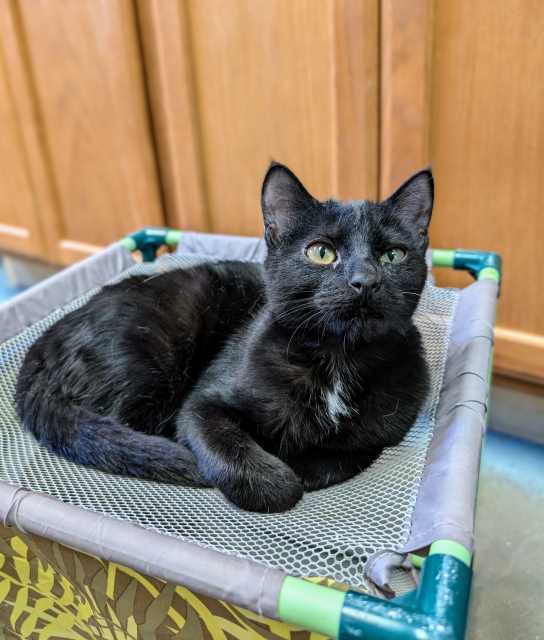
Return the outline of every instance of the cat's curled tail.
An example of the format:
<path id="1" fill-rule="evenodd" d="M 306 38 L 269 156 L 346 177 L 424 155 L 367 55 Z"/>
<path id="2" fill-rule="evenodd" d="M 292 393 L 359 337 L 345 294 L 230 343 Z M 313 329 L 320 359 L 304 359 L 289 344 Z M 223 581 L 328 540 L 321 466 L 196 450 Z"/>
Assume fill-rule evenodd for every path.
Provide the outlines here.
<path id="1" fill-rule="evenodd" d="M 165 437 L 143 433 L 126 426 L 108 416 L 103 417 L 71 403 L 59 389 L 48 387 L 47 374 L 43 371 L 23 371 L 17 382 L 16 401 L 17 411 L 26 430 L 30 431 L 43 446 L 75 463 L 92 466 L 105 472 L 191 486 L 208 486 L 198 471 L 195 458 L 188 448 Z"/>

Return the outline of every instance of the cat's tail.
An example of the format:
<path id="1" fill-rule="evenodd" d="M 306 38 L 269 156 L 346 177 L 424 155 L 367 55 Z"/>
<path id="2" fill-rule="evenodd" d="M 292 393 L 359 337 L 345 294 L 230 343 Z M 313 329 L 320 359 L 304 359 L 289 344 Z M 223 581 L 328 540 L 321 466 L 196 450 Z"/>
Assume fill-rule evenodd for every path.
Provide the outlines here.
<path id="1" fill-rule="evenodd" d="M 196 461 L 189 449 L 180 444 L 160 436 L 150 435 L 132 429 L 109 417 L 103 417 L 76 406 L 64 404 L 45 390 L 39 397 L 31 393 L 17 394 L 17 409 L 25 429 L 31 432 L 43 446 L 73 462 L 94 467 L 105 472 L 191 486 L 208 486 L 198 471 Z"/>

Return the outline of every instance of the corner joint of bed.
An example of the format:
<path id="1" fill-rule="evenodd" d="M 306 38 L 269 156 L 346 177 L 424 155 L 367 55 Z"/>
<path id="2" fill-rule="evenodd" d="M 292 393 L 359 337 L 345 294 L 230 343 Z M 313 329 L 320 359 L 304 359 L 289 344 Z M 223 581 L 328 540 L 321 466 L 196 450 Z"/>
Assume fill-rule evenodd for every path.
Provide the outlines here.
<path id="1" fill-rule="evenodd" d="M 475 280 L 495 280 L 500 286 L 502 275 L 502 260 L 500 255 L 494 252 L 459 249 L 433 249 L 431 254 L 432 256 L 432 265 L 438 267 L 449 267 L 454 269 L 467 271 Z"/>
<path id="2" fill-rule="evenodd" d="M 175 246 L 179 243 L 181 236 L 181 231 L 165 227 L 146 227 L 124 237 L 120 242 L 128 251 L 140 251 L 144 262 L 151 262 L 155 260 L 158 250 L 163 246 Z"/>

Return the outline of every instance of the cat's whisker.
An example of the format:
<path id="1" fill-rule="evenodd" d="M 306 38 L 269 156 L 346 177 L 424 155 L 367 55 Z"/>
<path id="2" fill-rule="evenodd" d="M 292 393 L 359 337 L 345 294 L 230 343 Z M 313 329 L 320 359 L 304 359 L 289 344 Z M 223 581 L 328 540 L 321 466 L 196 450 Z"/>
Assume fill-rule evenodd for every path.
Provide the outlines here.
<path id="1" fill-rule="evenodd" d="M 281 321 L 294 318 L 298 315 L 305 311 L 315 310 L 315 307 L 313 303 L 308 302 L 308 303 L 298 305 L 298 306 L 291 307 L 284 312 L 274 316 L 276 321 Z"/>
<path id="2" fill-rule="evenodd" d="M 289 315 L 298 311 L 306 309 L 314 308 L 316 307 L 312 304 L 314 303 L 307 302 L 307 303 L 296 305 L 298 306 L 292 306 L 288 308 L 282 313 L 278 314 L 278 317 L 281 317 L 285 315 Z"/>
<path id="3" fill-rule="evenodd" d="M 284 307 L 291 308 L 297 307 L 297 306 L 311 303 L 313 300 L 313 296 L 306 298 L 301 298 L 297 300 L 291 300 L 293 301 L 287 300 L 282 303 Z"/>
<path id="4" fill-rule="evenodd" d="M 396 405 L 394 411 L 390 413 L 386 414 L 385 414 L 382 416 L 384 420 L 385 419 L 394 416 L 397 412 L 399 408 L 400 403 L 400 399 L 397 398 Z"/>
<path id="5" fill-rule="evenodd" d="M 311 315 L 300 323 L 293 332 L 289 340 L 286 351 L 286 358 L 288 362 L 289 354 L 289 349 L 292 341 L 295 335 L 298 331 L 303 325 L 322 313 L 319 309 L 318 311 Z"/>

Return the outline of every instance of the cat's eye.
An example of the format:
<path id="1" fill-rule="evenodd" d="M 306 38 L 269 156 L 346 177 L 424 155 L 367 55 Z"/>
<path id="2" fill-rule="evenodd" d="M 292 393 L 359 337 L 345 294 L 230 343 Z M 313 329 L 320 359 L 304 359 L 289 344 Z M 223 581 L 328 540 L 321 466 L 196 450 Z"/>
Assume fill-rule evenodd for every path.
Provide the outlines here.
<path id="1" fill-rule="evenodd" d="M 380 262 L 383 264 L 398 264 L 403 261 L 406 256 L 406 251 L 401 248 L 391 248 L 386 251 L 380 258 Z"/>
<path id="2" fill-rule="evenodd" d="M 307 246 L 305 253 L 309 260 L 317 264 L 324 265 L 332 264 L 336 260 L 337 256 L 336 251 L 328 244 L 321 242 L 316 242 Z"/>

